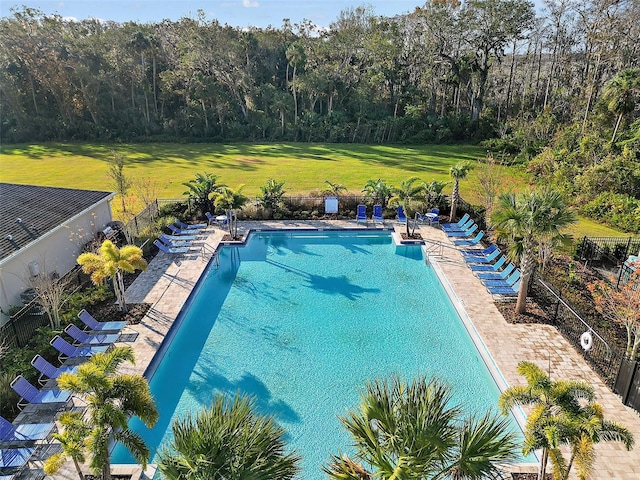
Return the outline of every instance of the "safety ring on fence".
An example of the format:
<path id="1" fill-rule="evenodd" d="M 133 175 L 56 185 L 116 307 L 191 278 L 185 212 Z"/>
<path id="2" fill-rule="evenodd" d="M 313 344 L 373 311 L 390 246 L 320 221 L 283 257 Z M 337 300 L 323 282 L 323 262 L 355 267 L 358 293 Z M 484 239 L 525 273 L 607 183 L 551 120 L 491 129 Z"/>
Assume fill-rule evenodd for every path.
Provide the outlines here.
<path id="1" fill-rule="evenodd" d="M 593 346 L 593 338 L 591 332 L 587 331 L 582 334 L 580 338 L 580 342 L 582 347 L 585 351 L 590 351 Z"/>

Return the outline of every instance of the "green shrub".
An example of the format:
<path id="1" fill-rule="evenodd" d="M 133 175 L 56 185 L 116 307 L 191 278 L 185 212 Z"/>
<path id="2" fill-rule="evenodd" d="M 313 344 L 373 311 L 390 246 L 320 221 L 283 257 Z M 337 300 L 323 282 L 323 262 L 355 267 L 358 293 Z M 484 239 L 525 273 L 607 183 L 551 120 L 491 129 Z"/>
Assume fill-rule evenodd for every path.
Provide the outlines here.
<path id="1" fill-rule="evenodd" d="M 14 380 L 15 376 L 11 373 L 7 372 L 3 370 L 0 374 L 0 414 L 9 421 L 11 421 L 18 415 L 19 411 L 17 404 L 19 398 L 15 391 L 10 387 L 10 383 Z"/>
<path id="2" fill-rule="evenodd" d="M 640 233 L 640 200 L 624 194 L 615 194 L 608 192 L 602 192 L 583 207 L 583 213 L 590 217 L 604 221 L 615 227 L 627 232 Z"/>

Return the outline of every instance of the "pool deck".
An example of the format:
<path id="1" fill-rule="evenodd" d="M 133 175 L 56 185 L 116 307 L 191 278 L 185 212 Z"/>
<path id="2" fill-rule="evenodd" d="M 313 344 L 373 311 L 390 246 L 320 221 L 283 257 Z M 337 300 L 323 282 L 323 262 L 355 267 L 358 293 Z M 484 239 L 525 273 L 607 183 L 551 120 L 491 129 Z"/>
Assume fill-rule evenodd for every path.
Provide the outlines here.
<path id="1" fill-rule="evenodd" d="M 461 256 L 440 228 L 422 226 L 419 230 L 425 240 L 443 244 L 444 248 L 436 248 L 430 258 L 445 276 L 453 294 L 459 301 L 508 384 L 513 385 L 523 384 L 524 380 L 516 373 L 516 365 L 523 360 L 535 362 L 546 370 L 550 364 L 553 379 L 568 379 L 585 380 L 595 387 L 598 402 L 604 406 L 605 418 L 622 423 L 632 432 L 638 445 L 640 441 L 640 416 L 628 407 L 624 406 L 618 396 L 612 393 L 582 357 L 556 329 L 547 325 L 508 324 L 496 307 L 493 298 L 466 265 Z M 140 324 L 126 327 L 139 333 L 137 340 L 131 344 L 136 352 L 137 364 L 127 368 L 127 372 L 144 373 L 170 327 L 179 314 L 193 287 L 203 272 L 225 232 L 217 228 L 208 227 L 197 248 L 182 256 L 173 256 L 161 253 L 156 256 L 146 271 L 139 275 L 127 291 L 127 300 L 131 303 L 147 302 L 153 306 Z M 603 443 L 596 446 L 597 458 L 594 470 L 594 478 L 617 480 L 640 479 L 640 445 L 628 453 L 620 443 Z M 249 230 L 316 229 L 374 229 L 373 223 L 365 225 L 350 221 L 285 221 L 239 222 L 239 232 L 243 234 Z M 72 479 L 77 478 L 74 468 L 65 468 L 55 477 Z M 385 225 L 401 230 L 404 226 L 388 220 Z"/>

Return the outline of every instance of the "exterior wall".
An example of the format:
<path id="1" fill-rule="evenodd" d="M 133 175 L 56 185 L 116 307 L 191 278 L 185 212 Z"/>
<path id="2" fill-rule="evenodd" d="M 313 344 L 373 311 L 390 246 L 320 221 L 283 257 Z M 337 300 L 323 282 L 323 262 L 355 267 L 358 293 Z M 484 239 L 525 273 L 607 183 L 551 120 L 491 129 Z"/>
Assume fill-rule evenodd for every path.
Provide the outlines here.
<path id="1" fill-rule="evenodd" d="M 75 267 L 77 257 L 80 253 L 83 246 L 94 237 L 97 232 L 104 229 L 106 224 L 112 220 L 112 216 L 109 198 L 71 219 L 55 229 L 45 234 L 17 252 L 15 256 L 8 257 L 0 263 L 0 303 L 3 313 L 0 317 L 0 325 L 6 322 L 9 318 L 4 314 L 11 305 L 21 305 L 20 294 L 29 287 L 29 262 L 37 261 L 40 273 L 49 273 L 56 271 L 61 277 Z"/>

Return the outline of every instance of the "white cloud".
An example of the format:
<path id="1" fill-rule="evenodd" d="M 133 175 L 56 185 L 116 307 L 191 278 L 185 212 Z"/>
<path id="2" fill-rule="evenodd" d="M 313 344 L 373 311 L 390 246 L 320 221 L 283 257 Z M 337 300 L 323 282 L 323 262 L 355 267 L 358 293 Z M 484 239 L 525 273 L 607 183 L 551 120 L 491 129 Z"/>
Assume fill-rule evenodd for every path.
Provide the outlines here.
<path id="1" fill-rule="evenodd" d="M 259 3 L 257 1 L 247 0 L 243 0 L 242 3 L 244 8 L 255 8 L 259 7 Z"/>

